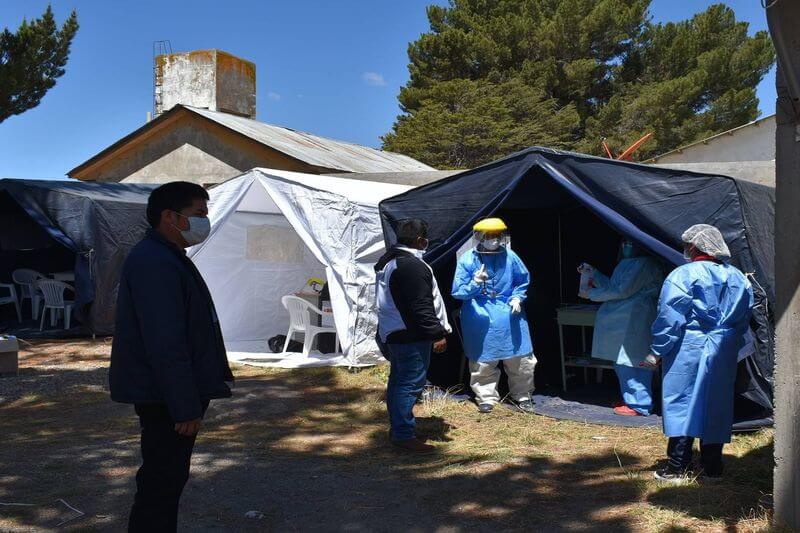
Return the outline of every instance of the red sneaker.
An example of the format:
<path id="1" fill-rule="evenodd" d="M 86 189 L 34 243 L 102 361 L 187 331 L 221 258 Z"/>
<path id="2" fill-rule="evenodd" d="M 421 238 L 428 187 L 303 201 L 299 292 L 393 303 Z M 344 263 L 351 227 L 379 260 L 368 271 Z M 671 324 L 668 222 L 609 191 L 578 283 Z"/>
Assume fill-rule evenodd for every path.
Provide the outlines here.
<path id="1" fill-rule="evenodd" d="M 625 406 L 625 404 L 622 400 L 618 400 L 614 402 L 612 406 L 614 408 Z"/>
<path id="2" fill-rule="evenodd" d="M 613 408 L 614 413 L 621 416 L 643 416 L 642 414 L 632 409 L 626 405 L 621 405 L 623 406 Z"/>

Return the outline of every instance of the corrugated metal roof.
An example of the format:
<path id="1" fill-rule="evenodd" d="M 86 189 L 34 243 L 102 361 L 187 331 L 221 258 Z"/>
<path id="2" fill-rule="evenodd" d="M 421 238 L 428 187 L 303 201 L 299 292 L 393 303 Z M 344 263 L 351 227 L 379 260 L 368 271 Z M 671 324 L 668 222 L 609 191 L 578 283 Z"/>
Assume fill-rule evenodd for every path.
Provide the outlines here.
<path id="1" fill-rule="evenodd" d="M 463 170 L 437 170 L 435 171 L 385 172 L 373 173 L 328 173 L 325 175 L 357 180 L 378 182 L 411 186 L 413 187 L 428 184 L 448 177 L 465 171 Z"/>
<path id="2" fill-rule="evenodd" d="M 407 156 L 350 143 L 329 139 L 235 115 L 187 106 L 182 106 L 186 109 L 294 158 L 324 169 L 339 170 L 347 172 L 380 172 L 429 171 L 435 169 Z"/>

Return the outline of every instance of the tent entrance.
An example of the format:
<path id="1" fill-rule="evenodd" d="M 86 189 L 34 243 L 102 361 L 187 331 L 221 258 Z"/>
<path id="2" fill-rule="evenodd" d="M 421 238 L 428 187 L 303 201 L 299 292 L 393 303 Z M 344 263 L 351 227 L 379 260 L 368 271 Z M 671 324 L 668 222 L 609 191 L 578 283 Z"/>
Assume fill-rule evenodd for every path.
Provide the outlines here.
<path id="1" fill-rule="evenodd" d="M 590 410 L 580 416 L 591 416 L 609 412 L 609 407 L 620 398 L 618 383 L 614 371 L 609 369 L 599 371 L 601 379 L 597 384 L 598 371 L 592 368 L 585 372 L 581 367 L 566 367 L 568 389 L 566 395 L 562 389 L 561 350 L 556 312 L 562 306 L 593 303 L 578 297 L 579 276 L 576 269 L 584 261 L 610 276 L 619 259 L 619 246 L 622 236 L 566 191 L 541 169 L 533 168 L 526 174 L 494 213 L 507 223 L 511 236 L 511 247 L 531 271 L 531 285 L 525 305 L 538 363 L 535 376 L 537 392 L 559 399 L 559 402 L 550 402 L 550 408 L 560 403 L 564 410 L 575 412 L 576 406 L 565 400 L 574 400 L 578 404 L 602 408 L 596 414 Z M 459 371 L 454 372 L 453 366 L 463 361 L 462 348 L 458 346 L 444 359 L 432 358 L 430 378 L 436 384 L 451 386 L 461 382 L 467 389 L 469 378 L 463 363 L 459 364 Z M 591 351 L 592 329 L 586 327 L 585 336 L 579 327 L 565 326 L 563 330 L 565 355 L 588 355 Z M 447 288 L 452 285 L 456 259 L 454 254 L 434 265 L 439 285 Z M 447 303 L 452 313 L 461 303 L 449 298 Z M 501 381 L 501 395 L 505 390 L 505 375 Z"/>
<path id="2" fill-rule="evenodd" d="M 12 274 L 17 269 L 32 269 L 46 276 L 51 276 L 56 273 L 75 272 L 76 253 L 55 239 L 36 221 L 5 191 L 0 191 L 0 233 L 0 283 L 13 283 Z M 39 336 L 39 321 L 33 319 L 32 304 L 30 299 L 21 300 L 22 324 L 18 321 L 14 305 L 0 305 L 0 332 L 12 334 L 29 338 Z M 63 330 L 63 319 L 54 327 L 50 327 L 50 311 L 48 311 L 42 334 L 48 338 L 86 334 L 73 312 L 70 330 Z M 8 289 L 0 289 L 0 296 L 8 296 Z M 66 299 L 74 299 L 74 294 L 67 292 Z M 21 298 L 19 286 L 16 286 L 17 297 Z M 74 283 L 67 281 L 73 288 Z"/>

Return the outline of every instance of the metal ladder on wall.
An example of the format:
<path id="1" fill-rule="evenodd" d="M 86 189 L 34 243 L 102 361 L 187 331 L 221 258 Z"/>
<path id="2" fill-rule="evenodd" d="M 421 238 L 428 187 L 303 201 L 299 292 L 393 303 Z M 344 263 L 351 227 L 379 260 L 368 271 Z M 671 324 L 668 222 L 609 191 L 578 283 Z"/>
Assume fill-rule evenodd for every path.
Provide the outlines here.
<path id="1" fill-rule="evenodd" d="M 153 42 L 152 52 L 153 56 L 153 118 L 158 117 L 162 112 L 162 94 L 163 72 L 158 63 L 158 57 L 164 55 L 173 53 L 170 40 L 160 40 Z"/>

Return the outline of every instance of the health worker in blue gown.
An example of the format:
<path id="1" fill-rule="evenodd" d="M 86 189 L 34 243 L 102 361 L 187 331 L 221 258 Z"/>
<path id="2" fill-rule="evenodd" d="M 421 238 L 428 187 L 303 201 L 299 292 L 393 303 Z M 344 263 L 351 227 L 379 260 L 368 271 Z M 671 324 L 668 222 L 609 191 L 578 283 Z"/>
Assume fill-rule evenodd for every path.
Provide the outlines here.
<path id="1" fill-rule="evenodd" d="M 589 288 L 581 297 L 602 303 L 596 314 L 591 357 L 612 362 L 619 381 L 623 402 L 614 407 L 615 414 L 625 416 L 648 416 L 653 410 L 652 385 L 654 373 L 652 368 L 642 368 L 642 364 L 649 353 L 651 341 L 651 326 L 655 317 L 658 296 L 664 277 L 659 260 L 646 254 L 631 241 L 625 239 L 621 245 L 621 258 L 610 278 L 585 263 L 579 267 L 579 272 L 589 274 Z"/>
<path id="2" fill-rule="evenodd" d="M 473 228 L 473 246 L 458 259 L 452 292 L 454 298 L 464 301 L 461 311 L 461 324 L 465 354 L 469 361 L 471 386 L 480 412 L 488 414 L 499 401 L 498 384 L 501 374 L 498 366 L 501 361 L 508 377 L 509 395 L 521 411 L 533 412 L 531 396 L 534 386 L 534 371 L 536 363 L 526 315 L 523 307 L 530 282 L 530 274 L 520 258 L 510 248 L 510 241 L 507 225 L 499 218 L 490 218 L 477 223 Z"/>
<path id="3" fill-rule="evenodd" d="M 744 346 L 749 327 L 753 298 L 752 286 L 743 273 L 728 263 L 731 255 L 721 233 L 716 227 L 701 224 L 690 227 L 683 235 L 684 254 L 689 263 L 675 269 L 666 279 L 661 290 L 657 315 L 652 327 L 652 355 L 648 356 L 648 363 L 661 363 L 663 367 L 663 422 L 665 435 L 669 438 L 667 467 L 656 472 L 654 477 L 669 482 L 681 482 L 691 468 L 693 439 L 700 438 L 700 474 L 712 478 L 722 477 L 722 446 L 731 440 L 733 420 L 734 388 L 739 353 Z"/>

